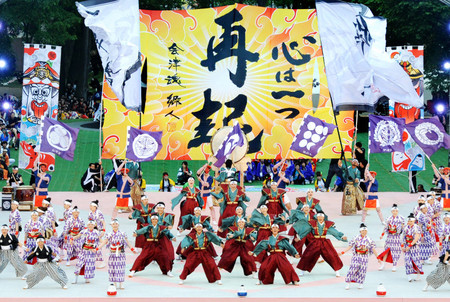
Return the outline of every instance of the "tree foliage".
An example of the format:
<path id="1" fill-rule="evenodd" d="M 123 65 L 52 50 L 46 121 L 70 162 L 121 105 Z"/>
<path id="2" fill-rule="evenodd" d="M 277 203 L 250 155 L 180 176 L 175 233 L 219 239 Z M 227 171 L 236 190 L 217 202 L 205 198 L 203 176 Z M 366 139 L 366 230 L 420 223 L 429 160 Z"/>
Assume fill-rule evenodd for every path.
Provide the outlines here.
<path id="1" fill-rule="evenodd" d="M 0 5 L 1 17 L 7 24 L 9 33 L 12 37 L 21 37 L 25 43 L 64 45 L 66 41 L 77 39 L 77 35 L 79 28 L 77 25 L 81 24 L 81 18 L 77 12 L 73 1 L 69 0 L 10 0 Z"/>

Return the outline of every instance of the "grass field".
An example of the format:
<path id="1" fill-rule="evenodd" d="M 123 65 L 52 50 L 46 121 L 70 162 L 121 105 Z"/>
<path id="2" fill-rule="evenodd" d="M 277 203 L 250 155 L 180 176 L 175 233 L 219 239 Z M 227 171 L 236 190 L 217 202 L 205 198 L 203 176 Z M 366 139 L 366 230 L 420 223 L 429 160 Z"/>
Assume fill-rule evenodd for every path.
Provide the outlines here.
<path id="1" fill-rule="evenodd" d="M 49 191 L 81 191 L 80 180 L 83 174 L 86 170 L 90 162 L 96 162 L 99 157 L 99 136 L 97 131 L 92 131 L 80 129 L 75 156 L 73 163 L 57 157 L 55 170 L 52 174 L 52 180 Z M 383 191 L 408 192 L 408 176 L 407 172 L 391 172 L 391 154 L 370 154 L 370 168 L 378 173 L 377 178 L 379 182 L 379 190 Z M 176 174 L 181 164 L 181 161 L 170 160 L 172 161 L 156 160 L 155 161 L 142 163 L 142 170 L 145 178 L 148 184 L 157 184 L 161 179 L 162 172 L 167 171 L 172 179 L 176 180 Z M 423 184 L 428 191 L 430 187 L 433 174 L 432 169 L 428 160 L 426 163 L 426 170 L 417 174 L 417 184 Z M 436 166 L 442 165 L 447 166 L 448 154 L 447 150 L 441 149 L 431 157 Z M 321 171 L 325 178 L 328 172 L 329 160 L 324 160 L 317 165 L 317 170 Z M 189 167 L 195 173 L 205 162 L 203 161 L 189 161 Z M 358 133 L 358 141 L 362 142 L 364 146 L 367 146 L 367 133 Z M 103 161 L 105 172 L 112 170 L 112 163 L 109 159 Z M 24 177 L 25 184 L 29 183 L 29 171 L 20 170 L 20 172 Z M 11 149 L 11 157 L 17 159 L 18 152 Z M 6 182 L 1 180 L 0 185 L 3 186 Z M 258 185 L 258 183 L 254 183 L 251 185 Z"/>

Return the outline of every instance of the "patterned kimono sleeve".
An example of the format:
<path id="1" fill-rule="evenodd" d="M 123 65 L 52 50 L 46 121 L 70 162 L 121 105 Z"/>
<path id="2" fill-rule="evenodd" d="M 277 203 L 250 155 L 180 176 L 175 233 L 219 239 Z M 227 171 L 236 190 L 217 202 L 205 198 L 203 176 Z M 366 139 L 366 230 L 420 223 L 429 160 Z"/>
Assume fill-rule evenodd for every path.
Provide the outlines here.
<path id="1" fill-rule="evenodd" d="M 255 256 L 259 255 L 262 251 L 267 250 L 269 245 L 269 241 L 267 240 L 263 240 L 259 243 L 258 243 L 256 247 L 255 247 L 253 252 Z"/>
<path id="2" fill-rule="evenodd" d="M 164 229 L 161 233 L 165 236 L 170 240 L 173 238 L 174 238 L 174 236 L 170 231 L 169 229 Z"/>
<path id="3" fill-rule="evenodd" d="M 357 237 L 354 237 L 353 239 L 348 242 L 349 247 L 352 247 L 352 250 L 353 252 L 356 246 Z"/>
<path id="4" fill-rule="evenodd" d="M 181 248 L 184 249 L 189 247 L 190 246 L 194 246 L 194 242 L 191 237 L 187 236 L 182 240 L 181 244 Z"/>
<path id="5" fill-rule="evenodd" d="M 376 246 L 376 245 L 375 241 L 374 241 L 370 239 L 369 245 L 368 249 L 370 254 L 374 254 Z"/>
<path id="6" fill-rule="evenodd" d="M 333 236 L 337 239 L 341 241 L 347 242 L 345 241 L 347 240 L 343 240 L 342 237 L 344 237 L 344 233 L 343 233 L 339 231 L 333 226 L 331 227 L 327 230 L 327 234 L 329 234 Z"/>
<path id="7" fill-rule="evenodd" d="M 287 239 L 281 239 L 283 240 L 279 241 L 278 246 L 286 250 L 293 256 L 294 256 L 298 253 L 294 246 L 292 244 L 291 245 Z"/>
<path id="8" fill-rule="evenodd" d="M 25 224 L 24 231 L 26 235 L 30 230 L 30 222 L 29 222 Z"/>
<path id="9" fill-rule="evenodd" d="M 124 250 L 126 247 L 128 247 L 127 240 L 127 236 L 125 232 L 121 232 L 122 242 Z"/>

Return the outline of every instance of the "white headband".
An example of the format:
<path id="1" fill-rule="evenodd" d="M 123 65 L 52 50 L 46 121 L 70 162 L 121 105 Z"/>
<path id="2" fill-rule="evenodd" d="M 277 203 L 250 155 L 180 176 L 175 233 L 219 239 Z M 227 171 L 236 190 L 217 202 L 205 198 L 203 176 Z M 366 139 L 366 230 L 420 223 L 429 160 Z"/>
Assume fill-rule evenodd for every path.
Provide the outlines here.
<path id="1" fill-rule="evenodd" d="M 66 200 L 65 199 L 64 204 L 69 205 L 73 204 L 72 203 L 72 201 Z"/>
<path id="2" fill-rule="evenodd" d="M 46 240 L 43 238 L 39 238 L 35 241 L 37 242 L 41 242 L 40 241 L 44 242 Z"/>
<path id="3" fill-rule="evenodd" d="M 267 209 L 268 207 L 266 205 L 262 205 L 261 204 L 260 209 L 265 208 Z"/>
<path id="4" fill-rule="evenodd" d="M 414 217 L 410 217 L 409 216 L 408 221 L 415 221 L 416 219 Z"/>
<path id="5" fill-rule="evenodd" d="M 398 210 L 398 207 L 397 206 L 393 206 L 391 209 L 391 211 L 394 210 Z"/>
<path id="6" fill-rule="evenodd" d="M 272 186 L 273 185 L 277 185 L 278 187 L 278 183 L 274 181 L 273 181 L 269 184 Z"/>
<path id="7" fill-rule="evenodd" d="M 42 202 L 42 204 L 50 204 L 50 201 L 48 199 L 44 199 Z"/>
<path id="8" fill-rule="evenodd" d="M 236 180 L 232 180 L 231 179 L 230 184 L 237 184 L 238 182 Z"/>
<path id="9" fill-rule="evenodd" d="M 450 214 L 447 212 L 448 213 L 444 213 L 443 218 L 450 218 Z"/>
<path id="10" fill-rule="evenodd" d="M 6 225 L 2 225 L 1 228 L 1 230 L 9 230 L 9 227 Z"/>
<path id="11" fill-rule="evenodd" d="M 419 209 L 422 209 L 428 207 L 424 204 L 420 206 Z"/>
<path id="12" fill-rule="evenodd" d="M 195 228 L 197 228 L 199 226 L 203 228 L 203 225 L 201 223 L 197 223 L 196 225 L 195 223 Z"/>
<path id="13" fill-rule="evenodd" d="M 158 204 L 157 203 L 156 208 L 165 208 L 165 205 L 163 204 Z"/>
<path id="14" fill-rule="evenodd" d="M 200 207 L 196 207 L 195 206 L 194 211 L 199 210 L 201 211 L 202 209 Z"/>
<path id="15" fill-rule="evenodd" d="M 81 211 L 77 208 L 73 208 L 72 211 L 73 212 L 79 212 Z"/>
<path id="16" fill-rule="evenodd" d="M 39 208 L 38 207 L 35 211 L 38 213 L 46 213 L 44 211 Z"/>
<path id="17" fill-rule="evenodd" d="M 13 200 L 12 203 L 12 204 L 19 205 L 19 202 L 17 200 Z"/>
<path id="18" fill-rule="evenodd" d="M 360 227 L 360 231 L 367 230 L 369 229 L 366 227 Z"/>
<path id="19" fill-rule="evenodd" d="M 271 229 L 272 228 L 276 227 L 279 228 L 279 225 L 274 223 L 274 224 L 271 225 Z"/>
<path id="20" fill-rule="evenodd" d="M 155 219 L 159 219 L 160 218 L 156 215 L 152 215 L 151 218 L 151 220 Z"/>
<path id="21" fill-rule="evenodd" d="M 236 210 L 235 211 L 239 210 L 238 209 L 242 210 L 244 209 L 240 206 L 236 207 Z"/>
<path id="22" fill-rule="evenodd" d="M 35 210 L 34 210 L 30 213 L 31 217 L 33 215 L 38 215 L 38 212 Z"/>
<path id="23" fill-rule="evenodd" d="M 303 204 L 302 208 L 301 209 L 305 208 L 306 207 L 310 208 L 308 207 L 311 207 L 307 204 Z"/>
<path id="24" fill-rule="evenodd" d="M 320 216 L 325 217 L 325 214 L 323 213 L 317 213 L 316 216 L 319 217 Z"/>
<path id="25" fill-rule="evenodd" d="M 95 225 L 96 224 L 95 221 L 91 220 L 88 220 L 87 224 L 89 224 L 87 225 L 91 224 Z"/>
<path id="26" fill-rule="evenodd" d="M 91 205 L 94 206 L 98 208 L 98 204 L 93 202 L 89 205 Z"/>
<path id="27" fill-rule="evenodd" d="M 119 224 L 119 221 L 116 219 L 112 220 L 110 223 L 111 225 L 116 223 Z"/>
<path id="28" fill-rule="evenodd" d="M 311 192 L 314 193 L 314 190 L 310 188 L 307 190 L 307 193 Z"/>
<path id="29" fill-rule="evenodd" d="M 238 218 L 238 223 L 242 221 L 242 222 L 246 222 L 246 220 L 242 218 L 240 218 L 239 220 Z"/>

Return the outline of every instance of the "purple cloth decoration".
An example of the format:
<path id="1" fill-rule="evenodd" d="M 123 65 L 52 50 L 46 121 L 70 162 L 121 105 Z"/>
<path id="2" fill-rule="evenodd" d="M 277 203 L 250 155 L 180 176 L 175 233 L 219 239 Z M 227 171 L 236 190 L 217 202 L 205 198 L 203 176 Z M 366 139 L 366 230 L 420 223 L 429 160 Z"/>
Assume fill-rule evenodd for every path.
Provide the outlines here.
<path id="1" fill-rule="evenodd" d="M 126 158 L 127 158 L 136 162 L 152 161 L 156 156 L 162 148 L 162 131 L 156 132 L 151 132 L 130 127 L 128 128 L 127 143 Z"/>
<path id="2" fill-rule="evenodd" d="M 62 122 L 48 118 L 44 118 L 42 121 L 40 151 L 43 152 L 49 152 L 54 153 L 64 159 L 71 161 L 73 161 L 79 129 L 70 127 Z"/>
<path id="3" fill-rule="evenodd" d="M 327 123 L 318 118 L 306 114 L 300 127 L 300 128 L 293 141 L 290 148 L 292 150 L 306 155 L 312 157 L 316 156 L 320 149 L 323 145 L 328 136 L 332 134 L 337 127 L 333 124 Z"/>
<path id="4" fill-rule="evenodd" d="M 384 116 L 369 115 L 369 147 L 370 153 L 383 153 L 400 152 L 404 153 L 405 149 L 402 137 L 405 129 L 405 123 L 406 123 L 404 118 L 396 118 Z"/>
<path id="5" fill-rule="evenodd" d="M 240 128 L 239 123 L 235 123 L 231 132 L 227 136 L 222 143 L 216 152 L 214 156 L 215 156 L 217 160 L 213 165 L 217 167 L 221 167 L 225 162 L 228 156 L 232 153 L 234 149 L 238 146 L 242 147 L 244 144 L 244 138 L 243 133 Z"/>
<path id="6" fill-rule="evenodd" d="M 426 119 L 420 119 L 406 125 L 406 129 L 409 133 L 414 141 L 418 144 L 427 155 L 430 156 L 436 152 L 439 148 L 444 147 L 448 149 L 450 148 L 450 136 L 446 132 L 438 117 L 434 115 L 434 117 Z"/>

